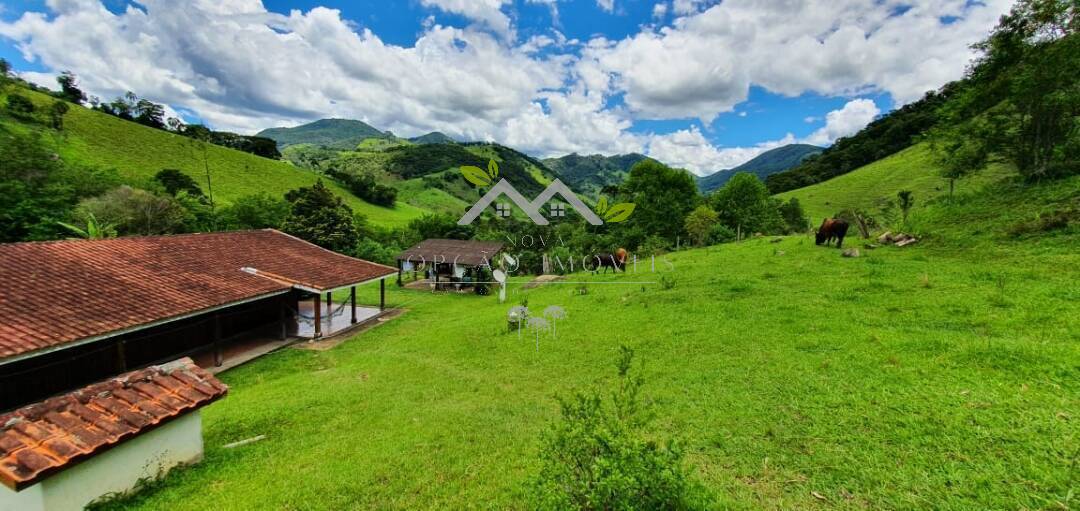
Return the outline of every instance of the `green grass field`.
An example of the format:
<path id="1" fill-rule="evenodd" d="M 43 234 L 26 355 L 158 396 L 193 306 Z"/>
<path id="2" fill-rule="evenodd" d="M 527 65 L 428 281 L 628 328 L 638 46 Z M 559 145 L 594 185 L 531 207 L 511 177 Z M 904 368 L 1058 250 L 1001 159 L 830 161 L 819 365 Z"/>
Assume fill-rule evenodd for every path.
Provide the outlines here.
<path id="1" fill-rule="evenodd" d="M 526 291 L 512 285 L 507 305 L 492 297 L 438 295 L 389 287 L 388 300 L 408 313 L 324 353 L 287 349 L 224 374 L 230 396 L 204 410 L 206 457 L 201 464 L 180 470 L 116 506 L 146 509 L 402 509 L 523 508 L 522 484 L 537 468 L 538 434 L 559 415 L 554 397 L 613 377 L 613 357 L 620 344 L 636 348 L 647 394 L 657 414 L 656 437 L 685 439 L 692 471 L 721 509 L 1064 509 L 1076 507 L 1080 470 L 1080 232 L 1075 224 L 1017 238 L 1001 234 L 1036 210 L 1035 205 L 1000 217 L 1002 206 L 1038 201 L 1043 209 L 1068 208 L 1080 198 L 1080 178 L 1026 188 L 1015 186 L 933 207 L 912 222 L 939 233 L 912 247 L 865 250 L 862 258 L 846 259 L 803 236 L 750 241 L 670 254 L 658 274 L 580 275 L 588 294 L 577 293 L 577 285 L 554 285 Z M 535 351 L 532 336 L 504 332 L 507 308 L 524 300 L 533 311 L 560 304 L 569 314 Z M 258 435 L 267 439 L 231 450 L 221 446 Z M 361 295 L 374 299 L 378 291 L 368 287 Z"/>
<path id="2" fill-rule="evenodd" d="M 916 208 L 920 208 L 933 198 L 948 195 L 949 182 L 940 176 L 928 143 L 920 143 L 893 155 L 822 183 L 776 195 L 780 199 L 797 198 L 815 226 L 824 218 L 833 216 L 844 209 L 859 208 L 873 215 L 880 210 L 886 201 L 895 201 L 897 192 L 901 190 L 911 190 L 916 198 Z M 956 183 L 956 192 L 972 191 L 1016 173 L 1005 165 L 993 165 L 983 171 Z"/>
<path id="3" fill-rule="evenodd" d="M 175 134 L 153 129 L 84 108 L 73 106 L 65 117 L 64 135 L 59 139 L 61 155 L 67 160 L 101 168 L 115 168 L 125 180 L 137 185 L 148 183 L 162 168 L 175 168 L 191 176 L 207 192 L 203 147 L 209 164 L 214 197 L 220 204 L 227 204 L 241 196 L 263 192 L 279 196 L 295 188 L 311 185 L 318 179 L 317 175 L 286 163 L 259 157 L 240 151 L 195 141 Z M 373 223 L 385 226 L 398 226 L 422 215 L 427 211 L 400 201 L 394 208 L 379 207 L 363 201 L 332 181 L 325 181 L 356 212 L 363 214 Z M 33 91 L 19 90 L 41 107 L 51 104 L 52 99 Z"/>

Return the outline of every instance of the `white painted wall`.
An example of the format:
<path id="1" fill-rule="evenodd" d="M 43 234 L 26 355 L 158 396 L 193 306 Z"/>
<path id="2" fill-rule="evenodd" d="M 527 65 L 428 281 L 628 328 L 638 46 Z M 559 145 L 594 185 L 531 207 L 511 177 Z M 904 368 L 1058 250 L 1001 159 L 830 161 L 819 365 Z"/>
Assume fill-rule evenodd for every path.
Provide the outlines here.
<path id="1" fill-rule="evenodd" d="M 77 511 L 101 497 L 127 492 L 135 487 L 139 480 L 160 477 L 176 465 L 198 462 L 203 454 L 202 425 L 200 411 L 195 411 L 147 433 L 138 436 L 46 479 L 17 493 L 0 485 L 0 511 Z"/>

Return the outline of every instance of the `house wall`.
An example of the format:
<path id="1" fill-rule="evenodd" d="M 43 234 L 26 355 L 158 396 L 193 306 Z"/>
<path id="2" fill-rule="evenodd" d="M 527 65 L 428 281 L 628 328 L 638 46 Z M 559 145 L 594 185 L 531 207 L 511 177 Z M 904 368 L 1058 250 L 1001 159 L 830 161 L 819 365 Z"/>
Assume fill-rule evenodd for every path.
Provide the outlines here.
<path id="1" fill-rule="evenodd" d="M 221 338 L 226 339 L 265 330 L 268 336 L 276 334 L 282 305 L 288 311 L 296 311 L 299 294 L 294 292 L 247 303 L 74 347 L 45 354 L 22 361 L 0 365 L 0 412 L 40 401 L 50 396 L 76 389 L 127 371 L 169 361 L 214 348 L 215 330 L 220 329 Z M 88 320 L 93 318 L 93 311 L 86 311 Z"/>
<path id="2" fill-rule="evenodd" d="M 141 480 L 151 480 L 162 476 L 175 466 L 201 461 L 203 454 L 201 411 L 195 411 L 92 457 L 19 492 L 15 492 L 5 487 L 0 487 L 0 511 L 78 511 L 95 500 L 127 492 L 135 488 Z"/>

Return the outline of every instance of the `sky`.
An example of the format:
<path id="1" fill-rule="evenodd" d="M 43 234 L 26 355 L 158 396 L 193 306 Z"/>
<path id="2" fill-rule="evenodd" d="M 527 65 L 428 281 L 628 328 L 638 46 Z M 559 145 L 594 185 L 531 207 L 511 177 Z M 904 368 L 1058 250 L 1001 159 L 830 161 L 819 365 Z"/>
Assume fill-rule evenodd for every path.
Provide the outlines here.
<path id="1" fill-rule="evenodd" d="M 0 54 L 26 79 L 55 88 L 55 75 L 70 69 L 88 93 L 109 100 L 128 91 L 169 106 L 169 113 L 219 129 L 252 134 L 269 127 L 292 126 L 327 117 L 358 119 L 402 137 L 440 131 L 457 139 L 500 142 L 538 157 L 639 152 L 701 175 L 737 166 L 764 151 L 790 143 L 829 144 L 862 128 L 875 118 L 961 77 L 973 53 L 969 46 L 985 37 L 1012 0 L 545 0 L 190 0 L 0 0 Z"/>

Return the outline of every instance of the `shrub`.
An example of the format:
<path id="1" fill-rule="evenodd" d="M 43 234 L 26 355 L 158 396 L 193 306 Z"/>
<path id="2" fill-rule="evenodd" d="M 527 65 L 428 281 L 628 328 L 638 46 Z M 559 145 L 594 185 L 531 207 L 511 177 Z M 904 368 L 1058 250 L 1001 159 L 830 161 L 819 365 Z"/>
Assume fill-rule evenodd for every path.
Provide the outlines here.
<path id="1" fill-rule="evenodd" d="M 644 381 L 638 376 L 630 375 L 634 351 L 622 346 L 617 362 L 618 377 L 610 394 L 597 389 L 590 392 L 579 392 L 569 399 L 559 399 L 563 419 L 551 427 L 542 438 L 540 472 L 527 489 L 535 509 L 567 509 L 590 510 L 648 509 L 653 510 L 700 508 L 700 488 L 689 478 L 684 465 L 684 455 L 677 443 L 670 441 L 664 446 L 654 440 L 646 439 L 645 430 L 651 421 L 651 415 L 640 400 L 640 392 Z"/>
<path id="2" fill-rule="evenodd" d="M 168 234 L 183 232 L 189 214 L 175 198 L 157 196 L 147 191 L 126 186 L 122 186 L 107 192 L 101 196 L 85 200 L 80 203 L 76 216 L 84 222 L 88 221 L 91 216 L 101 223 L 113 225 L 119 235 L 145 235 Z"/>
<path id="3" fill-rule="evenodd" d="M 154 180 L 162 185 L 169 195 L 176 196 L 181 192 L 185 192 L 192 197 L 204 197 L 203 192 L 193 178 L 176 169 L 163 169 L 155 174 Z"/>
<path id="4" fill-rule="evenodd" d="M 24 96 L 19 94 L 9 94 L 7 101 L 7 109 L 10 114 L 21 119 L 28 119 L 32 117 L 35 111 L 35 107 L 31 100 Z"/>
<path id="5" fill-rule="evenodd" d="M 224 221 L 230 228 L 243 229 L 260 229 L 269 228 L 280 229 L 290 211 L 290 204 L 282 198 L 272 196 L 264 192 L 258 194 L 246 195 L 237 200 L 223 212 Z"/>

